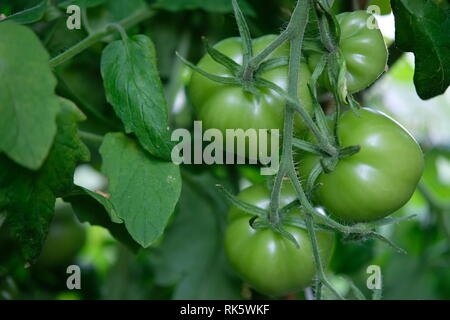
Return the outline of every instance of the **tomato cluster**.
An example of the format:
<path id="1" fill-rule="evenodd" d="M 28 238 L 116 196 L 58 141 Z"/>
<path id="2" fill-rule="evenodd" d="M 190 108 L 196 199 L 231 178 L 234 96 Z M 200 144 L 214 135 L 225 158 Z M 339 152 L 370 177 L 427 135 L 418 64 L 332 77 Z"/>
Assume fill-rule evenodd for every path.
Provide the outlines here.
<path id="1" fill-rule="evenodd" d="M 332 217 L 352 223 L 371 221 L 385 217 L 403 206 L 412 195 L 423 172 L 423 155 L 418 143 L 401 125 L 381 112 L 367 108 L 362 108 L 356 111 L 345 111 L 338 120 L 335 145 L 338 151 L 350 146 L 360 146 L 359 152 L 339 159 L 336 166 L 319 174 L 311 198 L 313 204 L 324 208 Z M 229 222 L 225 238 L 225 249 L 230 262 L 244 280 L 257 290 L 271 296 L 277 296 L 297 291 L 309 285 L 316 273 L 310 239 L 305 229 L 287 224 L 282 226 L 301 244 L 299 249 L 288 239 L 270 228 L 254 229 L 249 223 L 251 215 L 232 207 L 229 214 Z M 240 86 L 215 82 L 198 73 L 193 73 L 189 85 L 189 95 L 196 114 L 206 128 L 216 128 L 223 132 L 227 129 L 283 129 L 285 104 L 285 98 L 270 89 L 258 88 L 257 92 L 248 92 Z M 347 89 L 349 93 L 360 91 L 374 82 L 385 70 L 387 59 L 387 50 L 380 30 L 369 26 L 368 21 L 372 16 L 364 11 L 336 15 L 340 30 L 339 48 L 345 61 Z M 312 111 L 312 100 L 308 86 L 311 75 L 324 52 L 315 50 L 304 52 L 306 60 L 301 62 L 297 97 L 308 112 Z M 242 191 L 237 198 L 266 210 L 270 202 L 270 193 L 265 184 L 256 184 Z M 213 47 L 241 65 L 243 57 L 243 44 L 239 38 L 227 38 Z M 323 156 L 301 152 L 297 160 L 301 181 L 306 181 L 313 169 L 320 163 Z M 280 65 L 256 75 L 276 84 L 283 89 L 287 89 L 288 65 Z M 234 76 L 229 70 L 206 54 L 198 64 L 199 68 L 218 76 Z M 333 235 L 323 232 L 317 232 L 319 252 L 323 261 L 327 261 L 333 246 Z M 253 52 L 256 56 L 275 39 L 274 34 L 253 40 Z M 280 205 L 284 205 L 296 199 L 296 194 L 289 183 L 284 183 L 281 193 Z M 294 134 L 304 136 L 306 126 L 296 113 Z M 289 45 L 285 44 L 272 53 L 269 58 L 289 56 Z M 325 71 L 319 80 L 321 87 L 330 89 L 330 82 Z M 288 215 L 302 216 L 301 210 L 297 209 Z M 315 143 L 315 139 L 310 138 L 310 142 Z"/>

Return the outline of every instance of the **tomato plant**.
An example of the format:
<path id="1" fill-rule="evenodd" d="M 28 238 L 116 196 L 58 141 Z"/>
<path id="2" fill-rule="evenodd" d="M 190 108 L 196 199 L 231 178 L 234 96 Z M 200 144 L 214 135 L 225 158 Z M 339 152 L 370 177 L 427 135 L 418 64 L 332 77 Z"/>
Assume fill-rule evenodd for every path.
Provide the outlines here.
<path id="1" fill-rule="evenodd" d="M 370 19 L 376 19 L 365 11 L 344 12 L 336 16 L 336 18 L 339 24 L 341 33 L 339 43 L 339 48 L 342 52 L 346 64 L 347 72 L 347 88 L 350 93 L 358 92 L 371 84 L 384 72 L 387 61 L 387 51 L 383 36 L 378 28 L 369 28 Z M 314 69 L 321 57 L 321 53 L 313 53 L 309 55 L 309 64 L 314 71 Z M 325 73 L 321 81 L 329 88 L 329 82 L 328 77 Z"/>
<path id="2" fill-rule="evenodd" d="M 315 274 L 315 267 L 311 244 L 307 230 L 297 227 L 286 225 L 285 229 L 294 236 L 301 248 L 297 248 L 291 241 L 270 229 L 253 229 L 249 223 L 251 215 L 232 207 L 229 213 L 229 224 L 225 233 L 225 249 L 231 263 L 244 280 L 260 292 L 272 296 L 278 296 L 295 292 L 310 285 Z M 264 209 L 268 208 L 270 194 L 265 183 L 251 186 L 240 193 L 238 198 L 248 203 Z M 330 256 L 333 244 L 333 234 L 325 232 L 317 232 L 319 250 L 322 261 L 327 262 Z M 281 192 L 281 205 L 286 205 L 297 197 L 290 183 L 285 183 Z M 300 210 L 295 210 L 290 215 L 298 214 Z"/>
<path id="3" fill-rule="evenodd" d="M 448 280 L 450 241 L 448 140 L 450 66 L 449 1 L 379 0 L 353 1 L 335 0 L 212 0 L 96 1 L 0 0 L 0 299 L 170 299 L 179 300 L 240 299 L 325 299 L 448 298 L 448 286 L 435 286 Z M 366 267 L 380 266 L 383 282 L 370 290 L 366 284 L 370 276 Z M 392 16 L 375 17 L 366 12 L 371 5 L 379 5 L 383 14 L 391 10 L 395 18 L 395 31 Z M 402 126 L 380 112 L 360 106 L 368 106 L 391 114 L 413 132 L 417 142 Z M 399 84 L 398 68 L 407 61 L 409 73 Z M 67 266 L 76 263 L 80 269 L 71 274 Z M 427 155 L 422 179 L 422 148 Z M 67 291 L 81 280 L 81 290 Z M 410 254 L 400 256 L 403 248 Z M 420 198 L 420 207 L 412 205 Z"/>
<path id="4" fill-rule="evenodd" d="M 358 115 L 351 111 L 346 112 L 339 120 L 337 137 L 343 146 L 360 146 L 360 151 L 354 155 L 340 160 L 333 172 L 320 174 L 316 191 L 317 203 L 323 206 L 336 216 L 344 220 L 359 222 L 380 219 L 392 213 L 404 205 L 411 197 L 421 177 L 424 165 L 423 155 L 419 145 L 407 130 L 391 118 L 380 112 L 368 108 L 364 108 L 357 111 Z M 311 155 L 306 155 L 299 160 L 300 171 L 307 176 L 319 159 Z"/>

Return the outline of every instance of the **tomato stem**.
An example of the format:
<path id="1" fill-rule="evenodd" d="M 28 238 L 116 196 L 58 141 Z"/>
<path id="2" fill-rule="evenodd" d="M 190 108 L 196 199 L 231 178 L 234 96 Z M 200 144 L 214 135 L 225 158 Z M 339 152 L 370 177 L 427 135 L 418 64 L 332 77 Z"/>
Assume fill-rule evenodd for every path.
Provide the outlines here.
<path id="1" fill-rule="evenodd" d="M 268 56 L 285 42 L 294 38 L 300 33 L 304 33 L 300 30 L 305 28 L 307 22 L 307 18 L 309 11 L 310 0 L 298 0 L 288 25 L 284 31 L 275 39 L 262 51 L 257 55 L 251 58 L 248 62 L 243 64 L 243 70 L 242 77 L 244 81 L 252 81 L 254 77 L 254 74 L 258 69 L 260 65 Z"/>
<path id="2" fill-rule="evenodd" d="M 94 143 L 100 145 L 103 141 L 103 136 L 89 132 L 81 130 L 78 130 L 78 136 L 82 139 L 86 141 Z"/>
<path id="3" fill-rule="evenodd" d="M 295 110 L 299 112 L 312 131 L 316 134 L 319 141 L 322 146 L 329 146 L 326 142 L 326 138 L 320 131 L 307 112 L 302 108 L 296 108 L 294 103 L 287 99 L 284 120 L 283 137 L 282 154 L 279 169 L 273 186 L 269 208 L 269 223 L 276 225 L 280 222 L 279 209 L 279 203 L 282 181 L 286 176 L 290 178 L 298 195 L 301 204 L 306 210 L 306 221 L 307 227 L 311 240 L 318 277 L 322 283 L 332 291 L 338 299 L 344 299 L 328 281 L 325 275 L 319 253 L 312 215 L 309 211 L 316 212 L 310 203 L 298 179 L 294 164 L 292 148 L 294 143 L 293 138 L 294 132 L 293 127 Z M 311 0 L 299 0 L 297 4 L 288 27 L 283 34 L 290 40 L 290 50 L 288 74 L 288 87 L 287 92 L 289 97 L 297 97 L 298 84 L 304 33 L 308 23 Z M 284 40 L 280 35 L 279 39 Z M 330 151 L 335 153 L 335 149 Z"/>

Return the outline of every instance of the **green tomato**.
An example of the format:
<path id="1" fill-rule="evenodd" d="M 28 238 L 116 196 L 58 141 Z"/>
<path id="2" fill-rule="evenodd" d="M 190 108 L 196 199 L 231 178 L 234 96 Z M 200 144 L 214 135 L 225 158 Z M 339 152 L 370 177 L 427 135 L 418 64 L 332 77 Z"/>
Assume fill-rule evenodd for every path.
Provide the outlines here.
<path id="1" fill-rule="evenodd" d="M 57 208 L 46 239 L 40 255 L 37 261 L 37 265 L 40 267 L 49 268 L 54 268 L 68 265 L 84 245 L 86 238 L 86 232 L 85 227 L 78 222 L 75 217 L 72 211 L 69 204 L 63 204 L 58 208 Z"/>
<path id="2" fill-rule="evenodd" d="M 221 130 L 225 137 L 225 129 L 241 129 L 246 130 L 251 128 L 259 129 L 283 129 L 283 121 L 285 106 L 285 99 L 272 90 L 263 88 L 256 94 L 245 92 L 241 86 L 221 84 L 210 80 L 196 72 L 193 72 L 188 90 L 190 98 L 199 120 L 202 120 L 203 129 L 215 128 Z M 298 96 L 305 109 L 311 112 L 312 108 L 312 100 L 307 85 L 311 75 L 307 63 L 302 63 L 300 69 L 298 92 Z M 242 65 L 242 42 L 240 38 L 227 38 L 213 47 L 238 63 Z M 287 91 L 287 80 L 288 70 L 287 66 L 280 66 L 262 73 L 261 77 L 276 84 Z M 223 66 L 212 59 L 209 55 L 205 55 L 198 63 L 198 67 L 210 73 L 221 76 L 232 76 L 231 72 Z M 253 55 L 259 54 L 276 36 L 268 35 L 253 40 Z M 289 55 L 289 46 L 287 44 L 278 48 L 269 58 Z M 298 133 L 304 128 L 303 119 L 296 113 L 295 118 L 295 127 Z"/>
<path id="3" fill-rule="evenodd" d="M 341 32 L 341 36 L 339 46 L 343 54 L 347 69 L 347 88 L 350 93 L 358 92 L 371 84 L 382 74 L 385 69 L 388 55 L 386 45 L 382 34 L 378 28 L 370 29 L 367 24 L 370 19 L 375 19 L 370 14 L 364 11 L 355 11 L 353 12 L 346 12 L 336 16 L 340 26 Z M 314 52 L 308 56 L 309 64 L 313 71 L 319 61 L 322 54 Z M 325 71 L 321 81 L 326 87 L 330 87 L 328 78 Z"/>
<path id="4" fill-rule="evenodd" d="M 339 121 L 338 132 L 338 137 L 342 147 L 360 145 L 360 151 L 352 156 L 340 160 L 333 172 L 323 173 L 318 177 L 315 198 L 317 204 L 324 207 L 333 215 L 343 220 L 356 222 L 377 220 L 390 214 L 402 207 L 412 196 L 421 177 L 424 166 L 424 160 L 421 148 L 409 132 L 394 120 L 379 111 L 367 108 L 358 109 L 359 117 L 352 111 L 345 112 Z M 300 158 L 299 165 L 301 177 L 306 179 L 314 166 L 318 163 L 319 157 L 307 153 Z"/>
<path id="5" fill-rule="evenodd" d="M 301 247 L 296 247 L 291 241 L 270 229 L 253 229 L 249 224 L 250 215 L 233 207 L 229 213 L 229 223 L 225 235 L 225 247 L 228 258 L 232 265 L 242 278 L 258 291 L 269 296 L 279 296 L 295 292 L 309 286 L 315 274 L 315 266 L 310 239 L 307 230 L 297 227 L 285 225 L 284 229 L 293 235 Z M 238 195 L 239 199 L 264 209 L 268 208 L 270 197 L 270 193 L 265 183 L 252 186 L 244 190 Z M 333 246 L 333 233 L 316 232 L 321 259 L 327 265 Z M 284 183 L 281 193 L 280 202 L 281 207 L 296 199 L 295 192 L 290 183 Z M 299 214 L 299 210 L 293 210 L 292 214 Z"/>

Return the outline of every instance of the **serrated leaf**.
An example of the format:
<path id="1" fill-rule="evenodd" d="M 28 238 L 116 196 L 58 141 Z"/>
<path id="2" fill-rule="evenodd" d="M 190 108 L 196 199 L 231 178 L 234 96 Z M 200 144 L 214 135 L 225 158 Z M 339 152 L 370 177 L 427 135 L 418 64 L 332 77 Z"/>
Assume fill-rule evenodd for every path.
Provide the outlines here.
<path id="1" fill-rule="evenodd" d="M 225 219 L 228 208 L 226 200 L 214 186 L 218 182 L 208 175 L 192 176 L 186 174 L 180 199 L 179 211 L 172 225 L 168 229 L 160 246 L 152 250 L 150 254 L 155 270 L 155 280 L 157 284 L 164 286 L 175 286 L 173 299 L 240 299 L 240 281 L 232 272 L 225 258 L 223 246 L 223 233 L 226 223 Z"/>
<path id="2" fill-rule="evenodd" d="M 423 99 L 428 99 L 441 94 L 445 92 L 450 83 L 450 39 L 449 35 L 450 25 L 450 8 L 441 8 L 433 1 L 401 0 L 392 0 L 391 4 L 395 17 L 396 43 L 399 48 L 404 51 L 413 52 L 415 56 L 415 68 L 414 81 L 417 93 Z"/>
<path id="3" fill-rule="evenodd" d="M 7 21 L 10 21 L 21 24 L 27 24 L 36 22 L 40 20 L 44 15 L 48 6 L 48 0 L 43 0 L 35 6 L 16 13 L 7 17 L 5 20 L 1 21 L 3 23 Z"/>
<path id="4" fill-rule="evenodd" d="M 25 261 L 33 261 L 39 254 L 47 233 L 49 224 L 53 216 L 56 197 L 62 196 L 73 188 L 73 173 L 78 162 L 89 160 L 89 152 L 87 148 L 79 139 L 77 135 L 77 122 L 84 120 L 84 115 L 68 100 L 60 99 L 60 111 L 57 118 L 58 130 L 52 147 L 46 160 L 39 171 L 31 171 L 18 165 L 4 156 L 0 156 L 0 193 L 3 200 L 0 204 L 0 211 L 5 210 L 8 214 L 5 224 L 11 232 L 12 236 L 18 240 L 21 246 L 22 254 Z"/>
<path id="5" fill-rule="evenodd" d="M 208 12 L 223 13 L 229 13 L 233 12 L 233 8 L 230 0 L 207 0 L 209 1 L 201 0 L 157 0 L 154 6 L 157 8 L 178 12 L 176 11 L 194 10 L 199 9 L 204 10 Z M 249 15 L 254 15 L 255 12 L 248 3 L 248 2 L 244 0 L 240 0 L 239 3 L 243 12 Z"/>
<path id="6" fill-rule="evenodd" d="M 108 198 L 84 188 L 78 187 L 76 190 L 75 194 L 64 198 L 64 200 L 70 203 L 80 222 L 87 222 L 93 225 L 101 226 L 109 230 L 112 236 L 125 245 L 133 252 L 138 252 L 139 246 L 130 236 L 120 218 L 119 219 L 111 202 Z"/>
<path id="7" fill-rule="evenodd" d="M 143 35 L 137 35 L 124 41 L 120 40 L 112 42 L 104 49 L 101 60 L 101 70 L 108 102 L 113 105 L 115 112 L 124 124 L 127 133 L 134 133 L 142 146 L 154 156 L 169 161 L 173 144 L 170 140 L 170 133 L 168 125 L 168 111 L 163 88 L 157 70 L 155 49 L 151 39 Z"/>
<path id="8" fill-rule="evenodd" d="M 133 140 L 121 133 L 111 133 L 106 135 L 100 150 L 103 160 L 102 171 L 109 179 L 109 186 L 110 200 L 119 218 L 123 220 L 127 229 L 134 240 L 144 247 L 148 247 L 161 236 L 175 207 L 181 191 L 181 181 L 179 167 L 170 162 L 165 162 L 153 157 L 147 153 Z"/>
<path id="9" fill-rule="evenodd" d="M 54 92 L 56 80 L 52 73 L 48 62 L 49 56 L 37 37 L 29 28 L 10 22 L 0 23 L 0 116 L 0 152 L 5 152 L 7 156 L 21 165 L 31 169 L 39 169 L 46 157 L 52 144 L 56 131 L 56 116 L 59 109 L 58 100 Z"/>

